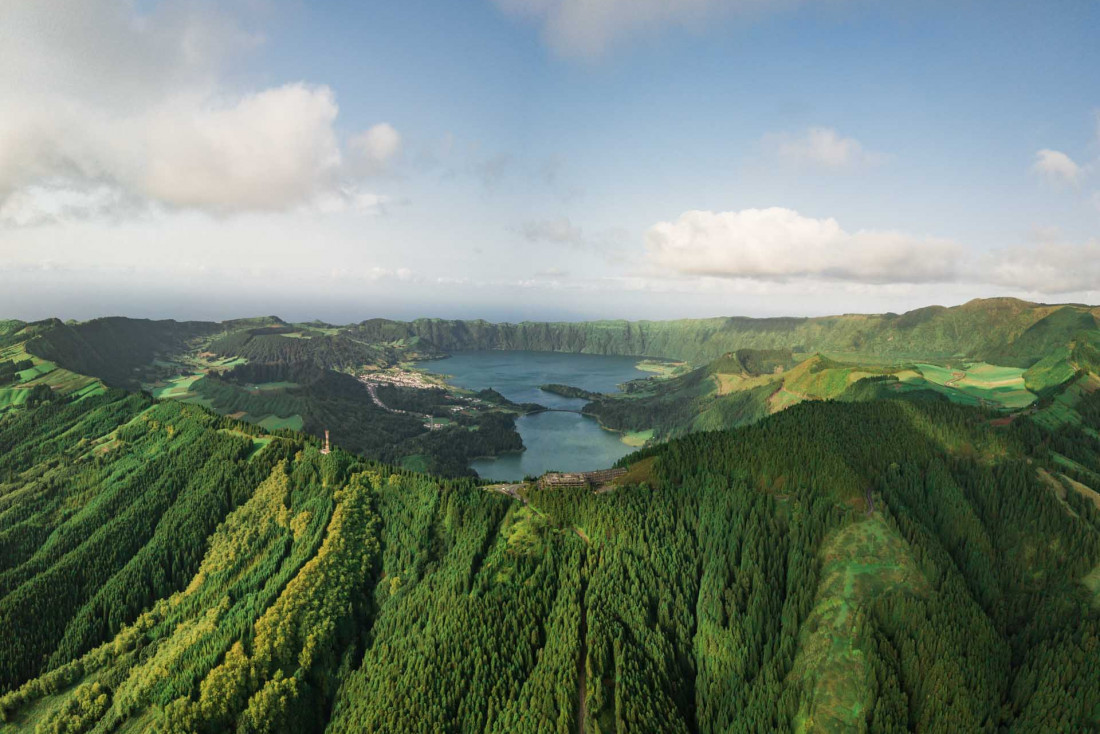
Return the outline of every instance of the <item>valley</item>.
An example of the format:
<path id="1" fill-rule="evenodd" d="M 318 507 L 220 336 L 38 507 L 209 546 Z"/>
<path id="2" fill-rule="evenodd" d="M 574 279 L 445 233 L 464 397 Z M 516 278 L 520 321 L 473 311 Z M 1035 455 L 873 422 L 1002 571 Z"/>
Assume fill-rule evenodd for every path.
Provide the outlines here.
<path id="1" fill-rule="evenodd" d="M 483 350 L 449 352 L 417 334 L 367 342 L 376 326 L 293 325 L 270 317 L 216 323 L 110 320 L 9 325 L 0 338 L 0 388 L 9 396 L 0 414 L 0 626 L 13 632 L 0 647 L 0 731 L 405 731 L 412 720 L 429 730 L 508 732 L 963 730 L 1079 731 L 1100 725 L 1100 353 L 1091 309 L 1017 305 L 1004 344 L 946 355 L 888 341 L 899 354 L 817 351 L 757 343 L 704 360 L 635 355 Z M 333 451 L 321 451 L 325 429 L 333 434 Z"/>

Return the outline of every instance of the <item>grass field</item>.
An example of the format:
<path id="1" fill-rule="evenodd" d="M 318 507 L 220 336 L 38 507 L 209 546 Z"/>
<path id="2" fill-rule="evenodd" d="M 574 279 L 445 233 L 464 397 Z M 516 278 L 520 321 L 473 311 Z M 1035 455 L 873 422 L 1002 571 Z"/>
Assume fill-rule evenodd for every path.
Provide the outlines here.
<path id="1" fill-rule="evenodd" d="M 15 385 L 0 389 L 0 410 L 24 404 L 29 396 L 29 389 L 39 385 L 45 385 L 61 396 L 79 399 L 104 392 L 106 388 L 100 380 L 60 368 L 52 362 L 41 359 L 26 352 L 22 343 L 0 349 L 0 361 L 12 360 L 17 361 L 29 360 L 33 363 L 32 367 L 17 373 L 18 381 Z"/>
<path id="2" fill-rule="evenodd" d="M 650 372 L 659 377 L 670 377 L 684 372 L 689 369 L 689 365 L 685 362 L 679 362 L 647 359 L 639 361 L 636 365 L 636 369 L 646 372 Z"/>
<path id="3" fill-rule="evenodd" d="M 644 446 L 646 442 L 652 440 L 654 433 L 654 429 L 649 429 L 644 431 L 627 432 L 621 437 L 621 441 L 628 446 L 637 447 Z"/>
<path id="4" fill-rule="evenodd" d="M 1038 397 L 1026 388 L 1023 369 L 980 363 L 969 364 L 961 367 L 951 367 L 919 362 L 914 373 L 899 373 L 899 378 L 912 385 L 921 385 L 939 391 L 953 401 L 961 404 L 1009 409 L 1021 409 L 1033 403 Z"/>
<path id="5" fill-rule="evenodd" d="M 24 388 L 12 387 L 0 388 L 0 411 L 13 407 L 19 406 L 24 404 L 30 395 L 30 391 Z"/>
<path id="6" fill-rule="evenodd" d="M 150 391 L 154 398 L 161 399 L 179 399 L 189 396 L 192 392 L 192 387 L 195 382 L 202 378 L 202 374 L 192 374 L 190 375 L 182 375 L 167 381 L 162 386 L 153 386 Z"/>
<path id="7" fill-rule="evenodd" d="M 1038 411 L 1034 416 L 1034 420 L 1047 428 L 1052 430 L 1067 423 L 1079 426 L 1081 419 L 1075 408 L 1083 393 L 1090 393 L 1100 389 L 1100 378 L 1093 374 L 1089 374 L 1063 391 L 1054 398 L 1051 404 Z"/>
<path id="8" fill-rule="evenodd" d="M 715 373 L 713 377 L 717 386 L 717 394 L 720 396 L 743 390 L 751 389 L 780 380 L 781 376 L 772 374 L 756 376 L 746 376 L 739 374 Z"/>

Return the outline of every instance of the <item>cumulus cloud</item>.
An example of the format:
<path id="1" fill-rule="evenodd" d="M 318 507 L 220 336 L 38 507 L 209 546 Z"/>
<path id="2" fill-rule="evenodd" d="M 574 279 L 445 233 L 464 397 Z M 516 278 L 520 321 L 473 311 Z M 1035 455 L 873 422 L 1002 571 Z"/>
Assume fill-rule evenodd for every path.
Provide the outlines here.
<path id="1" fill-rule="evenodd" d="M 134 4 L 104 0 L 9 2 L 0 6 L 0 154 L 0 203 L 9 224 L 102 210 L 109 203 L 108 190 L 120 203 L 141 200 L 161 206 L 199 209 L 221 214 L 243 211 L 288 209 L 303 205 L 345 184 L 350 173 L 333 127 L 339 111 L 331 88 L 296 82 L 259 90 L 237 90 L 224 83 L 226 60 L 263 40 L 240 29 L 234 20 L 203 3 L 168 0 L 143 15 Z M 390 126 L 379 126 L 367 131 L 368 152 L 382 163 L 392 157 L 401 140 Z"/>
<path id="2" fill-rule="evenodd" d="M 1100 239 L 1068 243 L 1058 228 L 1033 229 L 1026 244 L 978 252 L 947 239 L 917 236 L 895 231 L 845 231 L 835 219 L 808 218 L 791 209 L 775 207 L 724 212 L 687 211 L 674 221 L 657 223 L 646 232 L 646 262 L 656 271 L 672 276 L 735 280 L 746 283 L 813 283 L 840 282 L 854 287 L 938 283 L 983 284 L 1034 294 L 1096 293 L 1100 287 Z"/>
<path id="3" fill-rule="evenodd" d="M 1082 173 L 1081 167 L 1066 154 L 1057 150 L 1043 149 L 1036 153 L 1032 168 L 1034 173 L 1050 181 L 1067 183 L 1076 185 L 1079 181 Z"/>
<path id="4" fill-rule="evenodd" d="M 379 123 L 351 138 L 348 144 L 349 149 L 355 157 L 356 164 L 367 174 L 373 174 L 385 172 L 391 164 L 401 153 L 403 143 L 401 134 L 389 123 Z"/>
<path id="5" fill-rule="evenodd" d="M 793 0 L 495 0 L 500 9 L 514 16 L 530 19 L 540 24 L 547 43 L 558 53 L 565 56 L 588 58 L 598 57 L 615 44 L 634 35 L 658 32 L 667 28 L 685 27 L 694 28 L 702 27 L 707 21 L 724 14 L 753 12 L 776 6 L 793 4 Z"/>
<path id="6" fill-rule="evenodd" d="M 844 231 L 836 220 L 806 217 L 791 209 L 774 207 L 729 212 L 687 211 L 674 222 L 662 222 L 650 227 L 645 236 L 648 262 L 664 270 L 684 275 L 777 280 L 808 277 L 873 283 L 950 281 L 956 277 L 957 247 L 948 240 L 914 236 L 892 231 Z"/>
<path id="7" fill-rule="evenodd" d="M 795 164 L 805 164 L 834 169 L 850 168 L 881 163 L 885 158 L 882 154 L 866 150 L 857 139 L 841 136 L 835 129 L 822 127 L 812 127 L 800 135 L 776 134 L 765 136 L 765 143 L 774 148 L 780 158 Z"/>

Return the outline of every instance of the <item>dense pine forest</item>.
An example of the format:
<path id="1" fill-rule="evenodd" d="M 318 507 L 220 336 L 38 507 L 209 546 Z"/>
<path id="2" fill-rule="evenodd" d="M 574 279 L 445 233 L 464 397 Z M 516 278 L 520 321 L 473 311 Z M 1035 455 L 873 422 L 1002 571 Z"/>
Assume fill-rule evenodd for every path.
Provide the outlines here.
<path id="1" fill-rule="evenodd" d="M 1093 488 L 1100 483 L 1100 392 L 1079 403 L 1083 423 L 1051 431 L 1026 418 L 1004 424 L 987 411 L 944 403 L 903 400 L 805 403 L 744 429 L 696 434 L 627 458 L 628 475 L 611 491 L 529 489 L 520 501 L 465 481 L 447 481 L 371 463 L 339 450 L 323 456 L 316 441 L 292 432 L 269 432 L 190 406 L 114 391 L 75 402 L 48 399 L 0 419 L 0 628 L 7 630 L 0 654 L 0 710 L 11 731 L 579 731 L 1078 731 L 1100 725 L 1100 517 Z"/>

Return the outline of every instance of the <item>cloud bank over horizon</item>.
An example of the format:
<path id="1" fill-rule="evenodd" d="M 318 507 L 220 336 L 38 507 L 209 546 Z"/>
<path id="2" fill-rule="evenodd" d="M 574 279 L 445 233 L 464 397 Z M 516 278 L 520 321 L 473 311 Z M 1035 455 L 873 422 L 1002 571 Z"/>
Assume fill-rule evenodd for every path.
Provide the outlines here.
<path id="1" fill-rule="evenodd" d="M 834 218 L 816 219 L 782 207 L 723 212 L 687 211 L 674 221 L 656 223 L 646 232 L 647 262 L 658 270 L 688 276 L 784 281 L 813 278 L 871 285 L 900 284 L 964 283 L 989 284 L 1035 293 L 1061 294 L 1091 290 L 1100 284 L 1100 240 L 1072 243 L 1050 240 L 980 253 L 972 252 L 950 239 L 913 235 L 896 231 L 862 230 L 848 233 Z"/>

